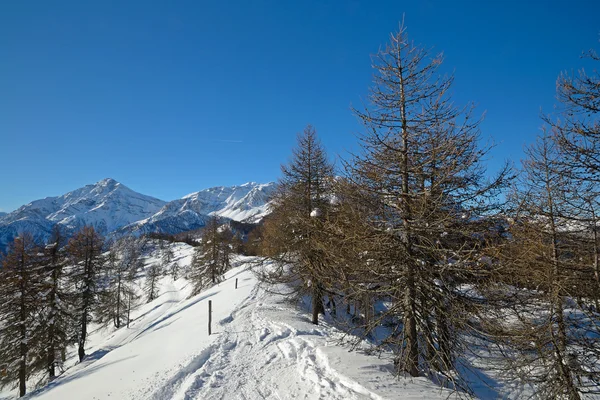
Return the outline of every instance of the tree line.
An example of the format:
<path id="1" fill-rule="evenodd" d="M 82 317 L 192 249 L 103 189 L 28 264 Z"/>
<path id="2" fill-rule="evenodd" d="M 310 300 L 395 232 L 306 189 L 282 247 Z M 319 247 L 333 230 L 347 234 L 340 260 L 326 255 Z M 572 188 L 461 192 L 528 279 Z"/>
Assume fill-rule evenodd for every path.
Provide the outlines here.
<path id="1" fill-rule="evenodd" d="M 129 328 L 132 312 L 140 303 L 154 301 L 160 294 L 160 280 L 168 274 L 174 281 L 183 277 L 189 279 L 196 293 L 221 281 L 224 273 L 229 269 L 231 256 L 239 247 L 231 230 L 215 218 L 210 218 L 205 229 L 199 232 L 200 240 L 194 239 L 194 256 L 191 265 L 181 265 L 171 243 L 167 240 L 128 236 L 109 242 L 91 226 L 86 226 L 67 239 L 57 224 L 46 244 L 36 243 L 32 236 L 26 233 L 14 239 L 1 263 L 0 276 L 0 386 L 18 384 L 20 397 L 27 393 L 27 381 L 35 375 L 42 381 L 55 379 L 67 357 L 68 349 L 75 345 L 80 363 L 86 356 L 86 345 L 90 331 L 90 324 L 112 325 L 115 329 Z M 155 258 L 149 263 L 147 256 L 150 252 Z"/>
<path id="2" fill-rule="evenodd" d="M 313 323 L 318 324 L 320 314 L 327 314 L 337 322 L 348 321 L 348 330 L 394 353 L 395 372 L 412 376 L 428 376 L 471 394 L 467 371 L 485 358 L 487 366 L 519 386 L 533 385 L 534 397 L 579 399 L 586 395 L 600 394 L 600 239 L 598 233 L 600 197 L 600 76 L 581 72 L 576 76 L 561 74 L 557 84 L 559 108 L 556 114 L 543 116 L 544 132 L 527 150 L 520 169 L 505 164 L 494 177 L 486 173 L 485 160 L 492 147 L 481 144 L 480 119 L 472 105 L 457 107 L 450 96 L 453 78 L 438 73 L 443 58 L 411 43 L 403 27 L 373 58 L 374 78 L 366 108 L 353 110 L 365 129 L 359 138 L 360 150 L 345 159 L 336 171 L 318 139 L 315 128 L 309 125 L 299 136 L 289 163 L 283 166 L 271 213 L 256 235 L 260 235 L 259 253 L 271 262 L 261 270 L 261 279 L 274 284 L 291 283 L 294 298 L 310 297 Z"/>

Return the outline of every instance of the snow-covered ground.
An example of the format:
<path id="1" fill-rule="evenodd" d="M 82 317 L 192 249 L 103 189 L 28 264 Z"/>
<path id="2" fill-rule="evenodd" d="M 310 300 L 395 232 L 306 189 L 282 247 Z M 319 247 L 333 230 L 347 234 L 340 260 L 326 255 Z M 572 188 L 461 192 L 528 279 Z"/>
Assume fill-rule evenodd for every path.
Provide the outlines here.
<path id="1" fill-rule="evenodd" d="M 75 355 L 67 362 L 73 365 L 51 384 L 29 394 L 27 398 L 44 399 L 346 399 L 424 399 L 447 398 L 450 392 L 441 389 L 425 378 L 394 378 L 390 372 L 390 362 L 359 350 L 354 352 L 338 343 L 342 332 L 327 323 L 317 326 L 311 324 L 307 313 L 288 303 L 280 296 L 264 290 L 248 267 L 250 258 L 238 258 L 222 283 L 194 297 L 189 297 L 191 289 L 185 279 L 162 278 L 160 297 L 138 308 L 135 312 L 130 328 L 112 329 L 96 329 L 91 336 L 87 351 L 88 355 L 82 363 L 76 363 Z M 182 266 L 189 262 L 192 249 L 184 245 L 177 245 L 176 257 Z M 207 332 L 209 299 L 213 308 L 213 333 L 209 336 Z M 237 278 L 238 288 L 234 288 Z"/>

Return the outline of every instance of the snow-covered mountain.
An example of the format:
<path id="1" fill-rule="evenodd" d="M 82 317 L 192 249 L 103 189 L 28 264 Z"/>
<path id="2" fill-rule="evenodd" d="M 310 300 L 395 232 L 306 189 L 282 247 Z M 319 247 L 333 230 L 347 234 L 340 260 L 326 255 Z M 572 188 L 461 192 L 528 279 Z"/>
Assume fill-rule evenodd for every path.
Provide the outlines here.
<path id="1" fill-rule="evenodd" d="M 168 202 L 138 193 L 112 179 L 104 179 L 92 185 L 88 185 L 63 195 L 34 201 L 6 215 L 0 215 L 0 249 L 4 248 L 16 236 L 24 232 L 30 232 L 37 240 L 44 240 L 48 238 L 54 225 L 59 224 L 69 232 L 76 231 L 84 225 L 92 225 L 104 235 L 112 234 L 160 232 L 173 234 L 188 230 L 201 228 L 209 217 L 213 215 L 233 220 L 255 222 L 268 213 L 268 201 L 275 187 L 273 183 L 266 184 L 248 183 L 238 186 L 212 188 L 193 193 L 180 199 Z"/>
<path id="2" fill-rule="evenodd" d="M 47 198 L 34 201 L 21 207 L 15 211 L 0 217 L 0 247 L 4 246 L 16 236 L 24 232 L 29 232 L 37 239 L 44 240 L 49 237 L 52 227 L 56 224 L 61 225 L 68 233 L 79 229 L 84 225 L 92 225 L 103 234 L 107 234 L 133 222 L 151 216 L 167 203 L 161 200 L 135 192 L 113 179 L 104 179 L 92 185 L 87 185 L 61 196 Z"/>
<path id="3" fill-rule="evenodd" d="M 144 233 L 151 232 L 176 233 L 188 230 L 201 228 L 210 216 L 216 216 L 237 221 L 256 222 L 263 218 L 269 211 L 269 201 L 275 189 L 275 183 L 260 184 L 251 182 L 242 185 L 229 187 L 214 187 L 190 194 L 180 199 L 169 202 L 159 211 L 150 217 L 121 228 L 120 232 Z"/>
<path id="4" fill-rule="evenodd" d="M 6 215 L 8 213 L 4 212 L 0 212 L 0 218 Z"/>

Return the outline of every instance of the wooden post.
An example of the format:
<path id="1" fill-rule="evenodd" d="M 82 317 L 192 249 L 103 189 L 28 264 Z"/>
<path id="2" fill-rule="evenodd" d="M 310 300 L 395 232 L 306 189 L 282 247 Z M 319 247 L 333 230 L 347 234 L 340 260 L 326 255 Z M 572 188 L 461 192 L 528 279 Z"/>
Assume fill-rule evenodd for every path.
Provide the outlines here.
<path id="1" fill-rule="evenodd" d="M 208 302 L 208 335 L 211 335 L 211 331 L 212 313 L 212 302 L 210 299 Z"/>
<path id="2" fill-rule="evenodd" d="M 239 288 L 238 287 L 238 278 L 236 278 L 235 283 L 235 289 Z"/>

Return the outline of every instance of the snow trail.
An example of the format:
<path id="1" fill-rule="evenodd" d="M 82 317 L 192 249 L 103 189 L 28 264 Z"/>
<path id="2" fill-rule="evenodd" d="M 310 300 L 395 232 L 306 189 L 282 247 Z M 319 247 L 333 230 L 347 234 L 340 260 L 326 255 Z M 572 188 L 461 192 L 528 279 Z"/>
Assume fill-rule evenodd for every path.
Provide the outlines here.
<path id="1" fill-rule="evenodd" d="M 189 299 L 189 289 L 183 279 L 174 282 L 165 277 L 159 298 L 137 310 L 129 329 L 122 328 L 107 335 L 99 331 L 93 334 L 90 354 L 82 363 L 78 363 L 49 385 L 28 396 L 37 399 L 175 399 L 179 400 L 198 399 L 305 399 L 309 400 L 324 399 L 342 400 L 367 399 L 422 399 L 445 398 L 449 395 L 424 378 L 396 380 L 387 370 L 389 362 L 360 352 L 350 352 L 333 339 L 342 333 L 327 324 L 316 326 L 311 324 L 307 315 L 296 309 L 282 298 L 263 289 L 252 272 L 243 264 L 227 272 L 225 281 Z M 208 299 L 213 303 L 213 335 L 207 336 Z M 236 277 L 239 283 L 238 289 L 233 289 Z"/>

